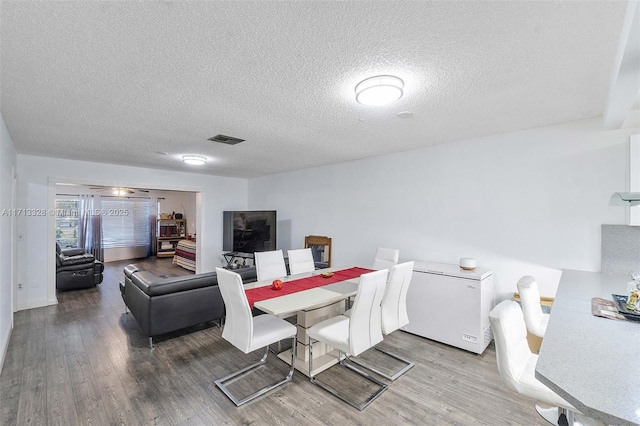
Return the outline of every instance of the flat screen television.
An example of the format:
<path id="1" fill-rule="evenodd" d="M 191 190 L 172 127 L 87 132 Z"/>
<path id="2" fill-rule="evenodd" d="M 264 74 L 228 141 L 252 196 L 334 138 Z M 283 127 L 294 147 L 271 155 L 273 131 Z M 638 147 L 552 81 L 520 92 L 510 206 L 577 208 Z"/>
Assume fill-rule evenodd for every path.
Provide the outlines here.
<path id="1" fill-rule="evenodd" d="M 276 249 L 276 211 L 272 210 L 255 211 L 251 210 L 247 211 L 223 211 L 223 250 L 229 252 L 250 253 L 266 251 L 271 251 Z"/>

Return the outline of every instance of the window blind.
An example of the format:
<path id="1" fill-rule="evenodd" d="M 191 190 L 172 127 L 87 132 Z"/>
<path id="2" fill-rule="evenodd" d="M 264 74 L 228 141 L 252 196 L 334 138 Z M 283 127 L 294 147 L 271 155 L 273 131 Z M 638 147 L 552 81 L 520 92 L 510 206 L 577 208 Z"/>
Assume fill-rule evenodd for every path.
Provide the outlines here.
<path id="1" fill-rule="evenodd" d="M 122 199 L 108 200 L 103 198 L 101 202 L 102 204 L 102 212 L 103 248 L 117 248 L 143 246 L 148 246 L 150 242 L 150 201 L 145 199 L 140 200 L 132 199 Z"/>

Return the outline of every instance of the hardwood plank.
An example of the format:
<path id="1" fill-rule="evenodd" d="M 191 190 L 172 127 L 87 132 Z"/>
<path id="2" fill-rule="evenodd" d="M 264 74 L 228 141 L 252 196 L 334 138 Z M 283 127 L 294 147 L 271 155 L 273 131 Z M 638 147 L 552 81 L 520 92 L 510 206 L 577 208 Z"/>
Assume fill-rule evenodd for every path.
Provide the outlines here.
<path id="1" fill-rule="evenodd" d="M 17 420 L 19 405 L 19 393 L 16 397 L 12 398 L 4 398 L 0 399 L 0 424 L 5 425 L 17 425 Z"/>
<path id="2" fill-rule="evenodd" d="M 73 386 L 73 392 L 78 420 L 80 424 L 86 424 L 103 425 L 110 424 L 110 419 L 102 402 L 100 390 L 98 389 L 93 380 L 86 380 Z"/>
<path id="3" fill-rule="evenodd" d="M 47 424 L 46 399 L 47 392 L 46 373 L 46 346 L 44 336 L 44 322 L 41 315 L 33 313 L 30 317 L 29 322 L 26 324 L 28 337 L 25 349 L 22 373 L 21 388 L 19 399 L 17 418 L 17 424 Z"/>
<path id="4" fill-rule="evenodd" d="M 44 389 L 34 388 L 32 389 L 23 390 L 20 395 L 17 417 L 17 424 L 22 425 L 45 425 L 48 423 L 46 411 L 46 393 Z"/>
<path id="5" fill-rule="evenodd" d="M 97 388 L 100 389 L 100 393 L 102 401 L 108 415 L 110 424 L 128 424 L 133 415 L 135 416 L 134 410 L 127 393 L 120 380 L 114 368 L 107 370 L 103 370 L 95 374 L 95 380 Z"/>
<path id="6" fill-rule="evenodd" d="M 54 422 L 60 425 L 77 425 L 78 421 L 70 375 L 67 365 L 64 342 L 60 340 L 56 340 L 48 344 L 46 355 L 46 392 L 47 396 L 46 401 L 46 413 L 50 423 Z"/>
<path id="7" fill-rule="evenodd" d="M 146 385 L 146 389 L 153 394 L 158 406 L 171 422 L 173 424 L 183 423 L 194 417 L 197 417 L 190 405 L 186 403 L 186 401 L 176 382 L 172 382 L 172 377 L 170 373 L 166 371 L 156 362 L 145 361 L 136 367 L 136 375 L 145 377 L 144 381 Z"/>
<path id="8" fill-rule="evenodd" d="M 26 345 L 10 346 L 10 350 L 7 353 L 2 371 L 2 375 L 0 375 L 0 401 L 6 399 L 18 398 L 21 391 L 22 379 L 22 372 L 24 364 L 24 356 L 26 349 Z"/>
<path id="9" fill-rule="evenodd" d="M 46 346 L 44 328 L 44 322 L 36 322 L 34 323 L 29 323 L 27 332 L 28 336 L 24 358 L 25 365 L 28 365 L 38 363 L 44 363 L 45 360 Z"/>

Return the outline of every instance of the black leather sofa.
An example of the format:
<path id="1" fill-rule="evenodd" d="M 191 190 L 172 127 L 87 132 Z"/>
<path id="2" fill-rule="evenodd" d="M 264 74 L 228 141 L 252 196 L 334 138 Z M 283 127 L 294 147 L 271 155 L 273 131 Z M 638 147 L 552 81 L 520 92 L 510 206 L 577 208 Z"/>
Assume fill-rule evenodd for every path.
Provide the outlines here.
<path id="1" fill-rule="evenodd" d="M 59 290 L 71 290 L 87 288 L 95 286 L 101 283 L 103 279 L 104 263 L 95 259 L 93 255 L 89 253 L 85 253 L 83 249 L 76 248 L 62 249 L 56 241 L 56 288 Z"/>
<path id="2" fill-rule="evenodd" d="M 153 348 L 153 337 L 202 323 L 222 319 L 225 314 L 224 303 L 218 286 L 216 273 L 212 272 L 178 277 L 164 277 L 155 275 L 137 264 L 131 264 L 124 267 L 125 281 L 119 285 L 126 305 L 135 318 L 142 330 L 149 338 L 150 347 Z M 255 266 L 233 270 L 242 276 L 244 282 L 256 282 L 256 271 Z"/>

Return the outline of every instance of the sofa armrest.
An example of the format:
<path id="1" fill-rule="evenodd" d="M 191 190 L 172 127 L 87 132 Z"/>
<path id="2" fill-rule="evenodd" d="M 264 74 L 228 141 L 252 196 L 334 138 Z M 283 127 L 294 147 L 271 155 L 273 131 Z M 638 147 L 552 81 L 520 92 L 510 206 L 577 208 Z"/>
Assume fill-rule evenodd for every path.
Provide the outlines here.
<path id="1" fill-rule="evenodd" d="M 60 266 L 66 266 L 82 264 L 88 265 L 94 263 L 95 259 L 93 255 L 88 253 L 86 254 L 72 256 L 58 255 L 60 262 Z"/>
<path id="2" fill-rule="evenodd" d="M 141 271 L 145 271 L 145 270 L 141 265 L 137 264 L 129 264 L 124 267 L 124 274 L 126 278 L 130 278 L 134 273 Z"/>
<path id="3" fill-rule="evenodd" d="M 157 276 L 148 271 L 138 271 L 130 276 L 131 282 L 143 292 L 151 297 L 177 293 L 217 285 L 217 277 L 215 272 L 185 276 L 165 278 Z"/>
<path id="4" fill-rule="evenodd" d="M 125 280 L 125 287 L 123 296 L 125 303 L 146 335 L 150 336 L 150 310 L 151 298 L 139 288 L 132 284 L 130 280 Z"/>
<path id="5" fill-rule="evenodd" d="M 67 272 L 72 271 L 89 270 L 91 274 L 95 274 L 95 264 L 91 262 L 88 263 L 84 262 L 82 263 L 75 263 L 61 265 L 56 268 L 56 273 Z"/>
<path id="6" fill-rule="evenodd" d="M 65 256 L 76 256 L 85 254 L 84 250 L 80 248 L 66 248 L 68 249 L 63 249 L 61 250 L 61 254 Z"/>

